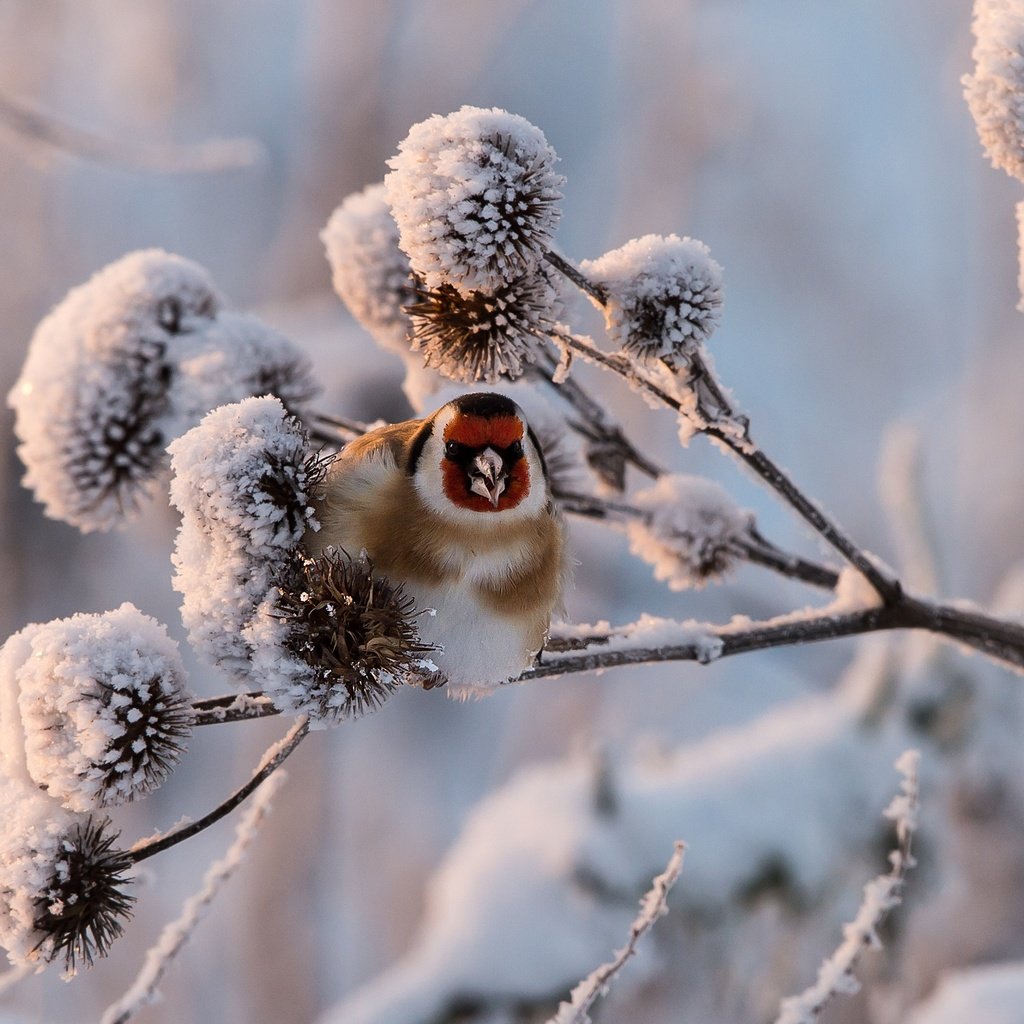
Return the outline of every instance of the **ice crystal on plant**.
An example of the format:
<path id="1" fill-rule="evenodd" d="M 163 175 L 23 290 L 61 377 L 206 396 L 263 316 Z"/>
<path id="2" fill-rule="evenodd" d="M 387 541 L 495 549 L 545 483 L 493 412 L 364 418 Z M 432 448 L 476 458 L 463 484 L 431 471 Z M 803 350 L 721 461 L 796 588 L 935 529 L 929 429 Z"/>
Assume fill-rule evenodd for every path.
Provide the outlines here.
<path id="1" fill-rule="evenodd" d="M 435 115 L 413 126 L 389 164 L 392 169 L 385 179 L 388 200 L 398 226 L 401 248 L 408 254 L 413 271 L 432 290 L 446 283 L 462 291 L 494 291 L 536 267 L 550 244 L 560 212 L 557 205 L 565 179 L 553 169 L 558 157 L 539 129 L 521 117 L 497 108 L 464 107 L 448 115 Z"/>
<path id="2" fill-rule="evenodd" d="M 374 710 L 397 688 L 423 667 L 432 647 L 420 642 L 412 599 L 402 587 L 374 574 L 372 562 L 366 557 L 354 558 L 330 548 L 318 558 L 307 558 L 298 553 L 280 582 L 272 616 L 281 627 L 271 644 L 260 644 L 257 659 L 261 666 L 276 660 L 278 669 L 264 674 L 272 681 L 268 692 L 278 706 L 296 713 L 309 713 L 315 719 L 335 722 Z M 291 667 L 281 665 L 287 659 L 292 661 Z"/>
<path id="3" fill-rule="evenodd" d="M 650 488 L 637 494 L 633 501 L 646 515 L 646 519 L 631 522 L 628 528 L 631 552 L 654 566 L 656 578 L 666 581 L 672 590 L 682 590 L 700 586 L 727 573 L 736 560 L 735 543 L 750 525 L 750 514 L 739 508 L 720 485 L 708 479 L 680 474 L 664 475 Z"/>
<path id="4" fill-rule="evenodd" d="M 33 627 L 28 638 L 27 657 L 14 674 L 24 738 L 26 767 L 33 781 L 68 808 L 81 811 L 122 803 L 142 796 L 159 786 L 176 766 L 188 738 L 191 717 L 179 649 L 161 624 L 126 603 L 116 610 L 102 614 L 80 614 Z"/>
<path id="5" fill-rule="evenodd" d="M 318 475 L 315 459 L 307 449 L 304 430 L 276 398 L 264 396 L 217 408 L 169 447 L 172 473 L 171 500 L 183 515 L 173 558 L 176 573 L 173 586 L 183 595 L 182 615 L 192 645 L 213 662 L 242 677 L 249 673 L 252 650 L 243 634 L 313 520 L 310 491 Z"/>
<path id="6" fill-rule="evenodd" d="M 207 272 L 194 262 L 155 249 L 132 253 L 105 267 L 84 284 L 72 290 L 36 329 L 22 373 L 7 399 L 15 411 L 20 455 L 26 467 L 25 481 L 52 516 L 85 530 L 110 529 L 136 508 L 165 463 L 165 443 L 193 425 L 211 407 L 255 393 L 277 392 L 294 411 L 314 392 L 308 365 L 298 349 L 254 318 L 226 311 Z"/>
<path id="7" fill-rule="evenodd" d="M 383 348 L 403 354 L 409 351 L 410 323 L 403 309 L 415 299 L 409 257 L 399 248 L 399 234 L 387 200 L 383 183 L 377 183 L 349 196 L 334 210 L 320 235 L 331 267 L 333 287 L 356 319 Z"/>
<path id="8" fill-rule="evenodd" d="M 582 262 L 582 270 L 607 293 L 606 322 L 610 337 L 629 353 L 645 361 L 686 354 L 687 350 L 705 341 L 717 327 L 723 302 L 722 269 L 702 242 L 688 237 L 648 235 L 635 239 L 595 260 Z"/>
<path id="9" fill-rule="evenodd" d="M 539 267 L 534 271 L 497 288 L 494 292 L 476 291 L 464 292 L 444 283 L 433 290 L 423 286 L 418 292 L 417 301 L 407 309 L 413 322 L 414 349 L 423 351 L 426 365 L 455 380 L 470 383 L 482 380 L 492 384 L 500 377 L 515 379 L 523 373 L 525 364 L 535 362 L 544 339 L 554 327 L 557 318 L 558 292 L 549 270 Z"/>
<path id="10" fill-rule="evenodd" d="M 4 827 L 0 832 L 0 941 L 12 965 L 41 967 L 63 956 L 67 975 L 73 975 L 79 966 L 107 953 L 112 942 L 123 932 L 123 921 L 130 916 L 133 898 L 125 892 L 129 863 L 126 855 L 115 847 L 117 836 L 109 831 L 109 823 L 67 811 L 35 789 L 6 778 L 0 790 Z"/>
<path id="11" fill-rule="evenodd" d="M 972 53 L 976 71 L 963 77 L 964 94 L 983 146 L 992 164 L 1024 182 L 1024 7 L 1014 0 L 975 0 L 973 29 L 976 40 Z"/>

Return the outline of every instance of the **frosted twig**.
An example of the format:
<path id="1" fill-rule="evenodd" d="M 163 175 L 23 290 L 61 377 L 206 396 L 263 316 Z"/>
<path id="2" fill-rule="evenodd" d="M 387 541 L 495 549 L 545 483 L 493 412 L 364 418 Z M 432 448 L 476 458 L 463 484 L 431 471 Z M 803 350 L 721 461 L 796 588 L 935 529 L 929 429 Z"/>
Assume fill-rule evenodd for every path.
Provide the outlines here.
<path id="1" fill-rule="evenodd" d="M 219 805 L 203 817 L 155 838 L 151 838 L 138 843 L 126 853 L 131 863 L 137 863 L 178 844 L 211 826 L 232 811 L 273 774 L 309 733 L 309 717 L 304 715 L 298 718 L 285 736 L 266 751 L 250 780 Z"/>
<path id="2" fill-rule="evenodd" d="M 557 632 L 537 663 L 504 685 L 631 665 L 684 661 L 706 664 L 725 657 L 785 646 L 793 646 L 894 629 L 922 629 L 965 645 L 1020 672 L 1024 672 L 1024 625 L 1003 621 L 983 614 L 904 595 L 896 606 L 875 605 L 851 611 L 800 612 L 757 623 L 742 619 L 733 624 L 717 625 L 706 623 L 645 620 L 614 628 L 579 627 L 579 635 L 559 636 Z M 249 694 L 252 705 L 236 707 L 223 721 L 239 721 L 278 713 L 258 694 Z M 214 715 L 237 699 L 226 696 L 201 702 Z M 656 639 L 649 630 L 652 624 L 659 627 Z M 201 715 L 202 724 L 213 724 L 211 718 Z"/>
<path id="3" fill-rule="evenodd" d="M 137 1011 L 158 999 L 158 986 L 171 963 L 186 943 L 222 886 L 240 866 L 264 819 L 270 809 L 270 803 L 286 776 L 282 773 L 267 782 L 236 826 L 234 841 L 222 858 L 211 864 L 204 877 L 202 887 L 186 901 L 178 918 L 166 926 L 154 946 L 147 952 L 141 969 L 128 991 L 105 1011 L 100 1024 L 125 1024 Z"/>
<path id="4" fill-rule="evenodd" d="M 901 903 L 906 872 L 916 864 L 911 852 L 912 837 L 916 829 L 919 797 L 918 775 L 919 751 L 909 749 L 896 761 L 896 766 L 903 776 L 900 792 L 885 811 L 885 816 L 894 821 L 897 834 L 897 847 L 890 855 L 891 870 L 886 874 L 876 877 L 865 886 L 862 903 L 854 919 L 843 927 L 843 943 L 820 966 L 816 982 L 799 995 L 783 999 L 775 1024 L 814 1024 L 825 1006 L 838 994 L 855 994 L 861 988 L 854 972 L 864 949 L 878 950 L 882 948 L 877 932 L 878 927 L 890 911 Z"/>
<path id="5" fill-rule="evenodd" d="M 749 467 L 769 486 L 774 490 L 817 532 L 866 578 L 887 604 L 898 602 L 903 591 L 899 581 L 880 569 L 846 534 L 837 523 L 824 514 L 768 455 L 751 441 L 745 432 L 738 436 L 735 431 L 698 418 L 693 424 L 699 431 L 718 441 Z M 689 420 L 694 421 L 693 411 L 685 408 L 681 402 L 639 371 L 636 365 L 620 355 L 601 352 L 590 339 L 570 334 L 560 335 L 559 340 L 589 360 L 613 372 Z"/>
<path id="6" fill-rule="evenodd" d="M 242 694 L 222 696 L 197 700 L 192 703 L 193 725 L 197 726 L 218 724 L 238 720 L 273 716 L 279 713 L 272 700 L 260 691 Z"/>
<path id="7" fill-rule="evenodd" d="M 589 1009 L 597 999 L 606 993 L 611 982 L 635 952 L 638 941 L 668 909 L 667 902 L 668 894 L 681 873 L 686 844 L 678 840 L 664 872 L 653 880 L 652 887 L 641 900 L 639 914 L 632 924 L 627 944 L 615 954 L 614 958 L 599 967 L 573 989 L 570 1001 L 561 1003 L 558 1012 L 549 1020 L 547 1024 L 591 1024 Z"/>
<path id="8" fill-rule="evenodd" d="M 251 167 L 265 159 L 266 151 L 262 144 L 252 138 L 233 138 L 211 139 L 199 143 L 134 146 L 101 136 L 63 121 L 42 108 L 0 93 L 0 122 L 14 132 L 17 137 L 32 146 L 94 162 L 135 170 L 165 173 L 214 173 Z"/>

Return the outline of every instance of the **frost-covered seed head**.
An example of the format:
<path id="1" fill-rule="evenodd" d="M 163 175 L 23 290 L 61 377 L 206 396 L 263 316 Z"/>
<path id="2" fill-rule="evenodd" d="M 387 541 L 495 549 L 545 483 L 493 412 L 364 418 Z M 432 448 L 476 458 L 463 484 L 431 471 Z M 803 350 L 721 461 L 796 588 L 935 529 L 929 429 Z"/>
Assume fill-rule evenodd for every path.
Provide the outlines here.
<path id="1" fill-rule="evenodd" d="M 652 487 L 637 494 L 634 499 L 635 506 L 647 513 L 647 520 L 629 523 L 628 532 L 631 552 L 652 565 L 657 579 L 666 581 L 672 590 L 700 588 L 710 581 L 720 578 L 732 568 L 737 558 L 736 543 L 750 527 L 751 515 L 739 507 L 719 484 L 703 478 L 679 474 L 663 475 Z"/>
<path id="2" fill-rule="evenodd" d="M 432 648 L 420 642 L 412 599 L 400 586 L 374 574 L 372 562 L 366 556 L 355 558 L 330 548 L 317 558 L 297 556 L 279 587 L 276 614 L 286 628 L 284 644 L 292 654 L 310 668 L 306 704 L 315 717 L 338 721 L 375 709 L 414 672 Z"/>
<path id="3" fill-rule="evenodd" d="M 34 928 L 38 936 L 36 948 L 40 956 L 48 962 L 63 956 L 67 975 L 74 975 L 81 964 L 91 966 L 95 957 L 105 957 L 112 943 L 123 934 L 125 921 L 131 918 L 134 897 L 124 892 L 131 879 L 126 875 L 132 864 L 126 853 L 114 846 L 119 834 L 110 832 L 110 821 L 96 821 L 90 817 L 84 822 L 76 824 L 63 838 L 54 853 L 52 872 L 43 888 L 34 898 Z"/>
<path id="4" fill-rule="evenodd" d="M 0 907 L 0 942 L 13 966 L 41 968 L 63 956 L 69 976 L 82 962 L 91 963 L 94 956 L 105 955 L 111 942 L 121 934 L 123 919 L 129 917 L 132 898 L 126 894 L 128 860 L 114 845 L 118 836 L 110 834 L 108 823 L 68 811 L 27 782 L 6 776 L 0 786 Z"/>
<path id="5" fill-rule="evenodd" d="M 70 293 L 36 329 L 21 376 L 9 395 L 26 472 L 25 482 L 45 505 L 47 514 L 87 530 L 111 528 L 135 510 L 165 463 L 166 442 L 192 426 L 210 408 L 254 394 L 275 390 L 294 412 L 314 393 L 309 364 L 294 346 L 254 318 L 224 311 L 208 273 L 199 265 L 156 249 L 123 256 Z"/>
<path id="6" fill-rule="evenodd" d="M 706 340 L 718 325 L 723 299 L 722 269 L 701 241 L 673 236 L 648 235 L 633 240 L 593 261 L 583 261 L 582 270 L 607 291 L 609 301 L 605 309 L 606 323 L 610 336 L 627 352 L 645 361 L 683 355 Z"/>
<path id="7" fill-rule="evenodd" d="M 36 328 L 20 378 L 9 394 L 9 404 L 15 409 L 19 451 L 26 468 L 25 482 L 45 505 L 47 514 L 87 530 L 108 528 L 134 507 L 162 461 L 165 438 L 160 420 L 168 410 L 167 394 L 172 374 L 171 348 L 178 336 L 212 321 L 220 303 L 206 270 L 193 262 L 156 250 L 145 250 L 112 263 L 70 293 Z"/>
<path id="8" fill-rule="evenodd" d="M 556 325 L 559 295 L 551 274 L 544 266 L 499 288 L 493 293 L 478 291 L 464 292 L 446 284 L 432 290 L 424 287 L 418 292 L 418 301 L 407 308 L 413 324 L 413 349 L 423 352 L 426 365 L 455 380 L 470 383 L 482 381 L 493 384 L 501 377 L 515 379 L 523 373 L 525 364 L 535 362 L 544 339 Z"/>
<path id="9" fill-rule="evenodd" d="M 253 398 L 216 409 L 169 447 L 172 473 L 170 499 L 183 515 L 173 558 L 176 571 L 174 586 L 183 595 L 182 614 L 193 647 L 213 661 L 243 678 L 249 674 L 252 649 L 243 634 L 309 527 L 313 526 L 312 491 L 324 467 L 308 449 L 304 430 L 275 397 Z"/>
<path id="10" fill-rule="evenodd" d="M 320 235 L 331 267 L 333 288 L 356 319 L 383 348 L 402 354 L 408 353 L 410 342 L 410 323 L 403 310 L 415 297 L 409 258 L 399 246 L 399 234 L 387 200 L 383 183 L 377 183 L 349 196 L 334 211 Z"/>
<path id="11" fill-rule="evenodd" d="M 191 711 L 178 647 L 161 624 L 126 603 L 116 610 L 102 614 L 82 614 L 36 626 L 30 634 L 30 653 L 16 673 L 20 716 L 24 731 L 26 768 L 35 783 L 68 808 L 81 811 L 123 803 L 144 795 L 160 785 L 177 765 L 191 729 Z"/>
<path id="12" fill-rule="evenodd" d="M 398 227 L 401 247 L 408 255 L 414 273 L 432 290 L 448 283 L 461 291 L 494 291 L 534 268 L 549 248 L 560 213 L 557 205 L 565 179 L 553 170 L 557 157 L 541 131 L 525 119 L 502 110 L 466 106 L 447 116 L 435 115 L 413 126 L 389 164 L 392 170 L 385 178 L 387 197 Z"/>
<path id="13" fill-rule="evenodd" d="M 1024 7 L 1016 0 L 975 0 L 973 30 L 976 40 L 972 55 L 975 62 L 975 73 L 962 78 L 966 100 L 983 146 L 992 164 L 1024 182 Z"/>

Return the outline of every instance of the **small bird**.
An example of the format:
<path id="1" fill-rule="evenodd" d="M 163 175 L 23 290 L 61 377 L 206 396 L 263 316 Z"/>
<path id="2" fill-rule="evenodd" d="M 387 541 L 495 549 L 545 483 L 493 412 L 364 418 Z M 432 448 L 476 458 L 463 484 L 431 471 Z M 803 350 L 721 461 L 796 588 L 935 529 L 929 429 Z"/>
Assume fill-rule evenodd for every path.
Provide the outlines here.
<path id="1" fill-rule="evenodd" d="M 439 671 L 431 685 L 446 683 L 453 696 L 481 693 L 527 669 L 545 642 L 553 609 L 559 606 L 567 572 L 564 520 L 552 501 L 543 453 L 518 404 L 498 393 L 476 393 L 454 398 L 431 415 L 376 429 L 348 444 L 331 465 L 314 506 L 321 529 L 307 532 L 303 545 L 314 557 L 329 547 L 355 553 L 365 550 L 378 573 L 403 586 L 424 613 L 417 620 L 421 639 L 440 648 L 430 656 Z"/>

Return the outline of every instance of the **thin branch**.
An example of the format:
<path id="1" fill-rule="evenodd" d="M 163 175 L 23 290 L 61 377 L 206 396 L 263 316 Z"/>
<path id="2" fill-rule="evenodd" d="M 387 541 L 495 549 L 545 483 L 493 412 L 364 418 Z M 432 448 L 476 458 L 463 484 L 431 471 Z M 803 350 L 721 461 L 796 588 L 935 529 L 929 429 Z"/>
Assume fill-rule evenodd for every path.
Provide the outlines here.
<path id="1" fill-rule="evenodd" d="M 860 983 L 853 974 L 865 949 L 881 949 L 877 930 L 890 911 L 901 903 L 906 872 L 916 864 L 911 851 L 913 835 L 916 829 L 919 797 L 918 788 L 918 751 L 906 751 L 895 764 L 903 775 L 901 790 L 885 812 L 886 817 L 894 820 L 897 832 L 897 849 L 890 854 L 891 869 L 887 874 L 876 877 L 865 886 L 861 905 L 854 919 L 843 928 L 844 940 L 831 956 L 822 963 L 815 983 L 798 995 L 783 1000 L 775 1024 L 815 1024 L 825 1006 L 839 993 L 852 994 L 860 990 Z"/>
<path id="2" fill-rule="evenodd" d="M 210 827 L 233 810 L 278 769 L 309 733 L 309 716 L 301 716 L 281 740 L 268 750 L 250 780 L 205 816 L 159 837 L 142 841 L 131 848 L 126 855 L 131 863 L 137 863 L 174 846 Z"/>
<path id="3" fill-rule="evenodd" d="M 608 299 L 606 291 L 600 286 L 588 279 L 576 266 L 556 252 L 548 250 L 543 257 L 559 272 L 603 307 L 607 305 Z"/>
<path id="4" fill-rule="evenodd" d="M 570 1002 L 561 1004 L 557 1013 L 549 1020 L 547 1024 L 590 1024 L 589 1010 L 596 1000 L 606 993 L 611 982 L 635 953 L 639 941 L 668 910 L 667 901 L 668 895 L 681 873 L 686 844 L 676 840 L 673 853 L 663 873 L 654 878 L 651 888 L 642 899 L 640 913 L 631 926 L 629 938 L 625 947 L 617 951 L 613 959 L 599 967 L 572 990 Z"/>
<path id="5" fill-rule="evenodd" d="M 216 895 L 241 864 L 270 808 L 270 802 L 285 777 L 283 773 L 269 779 L 236 826 L 234 840 L 224 856 L 213 863 L 205 873 L 202 888 L 186 901 L 178 918 L 166 925 L 157 941 L 148 951 L 138 975 L 128 991 L 105 1011 L 101 1024 L 125 1024 L 141 1009 L 159 999 L 158 986 L 168 968 L 190 937 Z"/>
<path id="6" fill-rule="evenodd" d="M 15 136 L 33 146 L 96 163 L 112 165 L 125 169 L 165 173 L 214 173 L 251 167 L 266 159 L 266 152 L 261 143 L 250 138 L 233 138 L 213 139 L 191 144 L 170 144 L 145 146 L 127 145 L 80 128 L 64 121 L 40 107 L 0 93 L 0 123 L 13 132 Z"/>
<path id="7" fill-rule="evenodd" d="M 616 628 L 580 626 L 555 632 L 537 663 L 504 685 L 631 665 L 686 661 L 708 664 L 721 658 L 785 646 L 792 646 L 896 629 L 921 629 L 964 645 L 1020 672 L 1024 672 L 1024 625 L 1000 620 L 973 610 L 935 603 L 904 594 L 897 605 L 877 605 L 849 611 L 822 609 L 816 613 L 800 612 L 761 622 L 742 621 L 727 625 L 647 619 Z M 250 693 L 251 712 L 241 705 L 222 721 L 238 721 L 277 713 L 266 699 Z M 211 716 L 236 701 L 236 697 L 222 697 L 203 702 Z"/>
<path id="8" fill-rule="evenodd" d="M 848 536 L 835 521 L 826 516 L 772 460 L 741 431 L 731 430 L 699 418 L 695 425 L 699 431 L 718 441 L 782 497 L 801 517 L 866 578 L 886 604 L 896 604 L 901 597 L 902 588 L 898 580 L 881 570 Z M 635 365 L 619 355 L 602 352 L 589 340 L 573 334 L 559 334 L 558 341 L 642 389 L 678 414 L 693 420 L 693 411 L 684 408 L 681 402 L 638 371 Z"/>
<path id="9" fill-rule="evenodd" d="M 227 722 L 273 716 L 279 713 L 270 698 L 258 691 L 243 694 L 222 696 L 198 700 L 192 703 L 193 725 L 198 726 L 219 724 Z"/>

